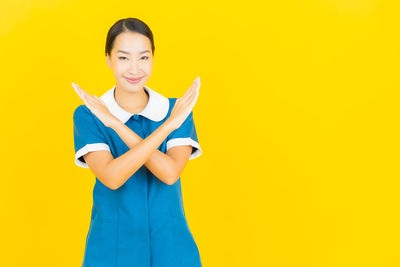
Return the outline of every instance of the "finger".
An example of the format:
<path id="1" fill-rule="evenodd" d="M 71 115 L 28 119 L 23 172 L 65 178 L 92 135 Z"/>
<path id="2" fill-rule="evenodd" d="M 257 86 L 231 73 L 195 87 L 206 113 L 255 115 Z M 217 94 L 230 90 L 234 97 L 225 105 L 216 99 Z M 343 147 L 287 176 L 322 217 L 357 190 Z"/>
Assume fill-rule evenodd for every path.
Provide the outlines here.
<path id="1" fill-rule="evenodd" d="M 195 79 L 191 86 L 190 85 L 189 89 L 187 89 L 183 96 L 180 98 L 185 99 L 190 92 L 192 88 L 193 88 L 196 83 L 196 80 L 198 79 Z"/>
<path id="2" fill-rule="evenodd" d="M 194 107 L 194 105 L 197 101 L 197 99 L 199 95 L 199 88 L 197 88 L 196 91 L 191 100 L 193 101 L 191 103 Z"/>
<path id="3" fill-rule="evenodd" d="M 186 95 L 182 101 L 187 104 L 190 100 L 192 96 L 196 91 L 197 86 L 199 82 L 198 79 L 196 79 L 193 84 L 191 88 L 188 91 Z"/>
<path id="4" fill-rule="evenodd" d="M 82 93 L 83 90 L 77 86 L 75 86 L 77 85 L 73 86 L 75 90 L 78 94 L 80 98 L 81 98 L 85 105 L 92 113 L 94 112 L 94 108 L 91 104 L 86 97 L 86 95 Z"/>
<path id="5" fill-rule="evenodd" d="M 75 84 L 74 88 L 80 98 L 84 101 L 86 100 L 85 97 L 86 99 L 87 94 L 84 90 L 77 85 Z"/>
<path id="6" fill-rule="evenodd" d="M 190 109 L 193 110 L 193 108 L 197 102 L 198 96 L 199 96 L 199 92 L 198 91 L 190 105 Z"/>
<path id="7" fill-rule="evenodd" d="M 78 87 L 73 83 L 72 82 L 72 86 L 79 97 L 81 97 L 81 93 Z"/>
<path id="8" fill-rule="evenodd" d="M 196 84 L 196 90 L 194 91 L 198 91 L 200 87 L 201 83 L 200 81 L 200 77 L 199 76 Z"/>
<path id="9" fill-rule="evenodd" d="M 104 106 L 106 106 L 105 102 L 101 99 L 100 100 Z"/>
<path id="10" fill-rule="evenodd" d="M 87 92 L 81 88 L 76 84 L 73 85 L 75 85 L 74 87 L 78 92 L 79 95 L 88 107 L 88 108 L 90 107 L 92 111 L 94 108 L 96 103 L 95 101 L 96 99 L 94 95 L 93 96 L 91 95 Z"/>
<path id="11" fill-rule="evenodd" d="M 183 100 L 186 99 L 188 94 L 189 94 L 194 85 L 194 83 L 192 83 L 192 85 L 187 89 L 183 95 L 184 96 L 179 97 Z"/>
<path id="12" fill-rule="evenodd" d="M 199 90 L 200 85 L 200 81 L 199 78 L 198 78 L 195 85 L 193 89 L 188 97 L 188 101 L 191 102 L 198 92 Z"/>
<path id="13" fill-rule="evenodd" d="M 74 83 L 76 90 L 77 90 L 79 95 L 81 96 L 85 96 L 86 97 L 91 96 L 89 93 L 82 89 L 79 85 L 75 84 Z"/>
<path id="14" fill-rule="evenodd" d="M 85 97 L 87 96 L 82 95 L 82 97 L 81 97 L 83 101 L 88 108 L 90 107 L 90 104 L 87 98 Z"/>
<path id="15" fill-rule="evenodd" d="M 182 103 L 185 105 L 189 105 L 190 101 L 191 98 L 194 92 L 195 87 L 191 88 L 191 89 L 185 97 L 185 98 L 182 99 Z"/>
<path id="16" fill-rule="evenodd" d="M 100 100 L 99 101 L 95 95 L 90 95 L 90 97 L 86 99 L 88 103 L 91 107 L 92 112 L 94 113 L 99 110 L 99 105 L 103 104 L 102 103 Z"/>
<path id="17" fill-rule="evenodd" d="M 91 96 L 89 96 L 86 98 L 87 102 L 94 106 L 98 103 L 96 103 L 97 101 L 94 97 L 90 95 Z"/>
<path id="18" fill-rule="evenodd" d="M 90 95 L 78 86 L 76 86 L 77 89 L 79 93 L 79 95 L 83 101 L 86 106 L 93 112 L 94 108 L 92 104 L 91 103 L 91 98 L 87 96 L 91 96 Z"/>
<path id="19" fill-rule="evenodd" d="M 200 82 L 199 80 L 196 86 L 193 91 L 194 92 L 190 95 L 190 99 L 189 100 L 191 104 L 194 104 L 196 101 L 199 94 Z"/>
<path id="20" fill-rule="evenodd" d="M 94 114 L 97 114 L 97 111 L 96 106 L 91 103 L 91 102 L 86 99 L 85 100 L 85 104 L 90 111 Z"/>
<path id="21" fill-rule="evenodd" d="M 95 95 L 93 95 L 98 102 L 99 103 L 104 105 L 105 107 L 105 104 L 103 100 Z"/>
<path id="22" fill-rule="evenodd" d="M 74 83 L 72 83 L 72 85 L 75 90 L 78 94 L 81 94 L 82 89 L 76 84 Z"/>
<path id="23" fill-rule="evenodd" d="M 94 100 L 98 105 L 100 105 L 105 104 L 100 100 L 102 99 L 98 98 L 95 94 L 94 96 L 93 94 Z"/>

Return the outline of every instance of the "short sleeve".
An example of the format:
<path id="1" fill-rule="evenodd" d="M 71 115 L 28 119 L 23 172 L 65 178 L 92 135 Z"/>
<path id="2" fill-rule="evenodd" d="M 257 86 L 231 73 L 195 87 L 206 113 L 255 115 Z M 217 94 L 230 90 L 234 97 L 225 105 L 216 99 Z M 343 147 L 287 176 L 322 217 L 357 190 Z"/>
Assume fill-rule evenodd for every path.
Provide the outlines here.
<path id="1" fill-rule="evenodd" d="M 83 156 L 89 152 L 103 150 L 110 151 L 110 148 L 106 141 L 105 137 L 94 117 L 95 115 L 84 105 L 79 105 L 75 110 L 73 115 L 74 133 L 75 160 L 75 164 L 80 167 L 89 168 L 84 160 Z"/>
<path id="2" fill-rule="evenodd" d="M 186 145 L 192 145 L 192 152 L 190 156 L 189 160 L 199 157 L 202 153 L 202 151 L 198 140 L 195 126 L 193 116 L 193 112 L 192 110 L 186 119 L 178 129 L 176 129 L 167 137 L 166 150 L 170 149 L 172 147 Z"/>

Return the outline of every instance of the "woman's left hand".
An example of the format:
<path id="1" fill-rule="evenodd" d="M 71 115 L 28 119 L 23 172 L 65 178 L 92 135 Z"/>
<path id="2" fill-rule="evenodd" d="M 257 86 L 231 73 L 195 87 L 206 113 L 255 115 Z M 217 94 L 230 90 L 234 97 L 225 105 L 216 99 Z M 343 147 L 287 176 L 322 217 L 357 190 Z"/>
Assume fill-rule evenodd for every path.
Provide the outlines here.
<path id="1" fill-rule="evenodd" d="M 114 115 L 112 115 L 104 103 L 101 99 L 94 95 L 93 96 L 91 95 L 81 88 L 76 84 L 72 83 L 72 85 L 79 97 L 83 100 L 85 104 L 88 108 L 99 120 L 103 122 L 104 125 L 108 127 L 112 127 L 116 122 L 117 124 L 118 120 Z"/>

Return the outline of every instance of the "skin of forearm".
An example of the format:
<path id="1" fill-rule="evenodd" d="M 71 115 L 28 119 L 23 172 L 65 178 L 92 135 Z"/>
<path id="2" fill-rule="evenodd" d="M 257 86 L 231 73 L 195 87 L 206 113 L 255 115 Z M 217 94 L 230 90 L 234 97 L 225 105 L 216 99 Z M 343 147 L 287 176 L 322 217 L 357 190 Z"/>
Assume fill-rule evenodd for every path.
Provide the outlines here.
<path id="1" fill-rule="evenodd" d="M 124 184 L 150 157 L 157 149 L 166 138 L 174 129 L 170 124 L 166 121 L 156 129 L 153 133 L 143 140 L 138 142 L 135 145 L 133 138 L 129 138 L 129 144 L 130 150 L 122 155 L 109 162 L 107 168 L 111 174 L 114 186 L 114 188 L 118 188 Z M 127 136 L 133 136 L 132 133 L 128 132 L 125 125 L 118 123 L 112 127 L 117 133 L 121 133 L 125 140 Z M 137 137 L 141 139 L 138 135 Z"/>
<path id="2" fill-rule="evenodd" d="M 156 149 L 150 156 L 145 163 L 146 168 L 150 171 L 160 180 L 165 183 L 176 180 L 176 173 L 175 162 L 173 158 L 162 152 Z M 144 140 L 122 122 L 118 122 L 113 128 L 114 130 L 129 148 L 132 149 L 138 144 Z"/>

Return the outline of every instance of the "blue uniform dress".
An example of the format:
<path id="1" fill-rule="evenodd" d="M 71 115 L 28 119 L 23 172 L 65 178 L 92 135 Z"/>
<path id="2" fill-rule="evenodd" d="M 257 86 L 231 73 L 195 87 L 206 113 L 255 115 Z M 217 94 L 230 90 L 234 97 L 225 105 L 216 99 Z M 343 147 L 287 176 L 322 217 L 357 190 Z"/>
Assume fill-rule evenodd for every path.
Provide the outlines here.
<path id="1" fill-rule="evenodd" d="M 172 185 L 167 185 L 161 181 L 143 165 L 119 188 L 114 190 L 105 186 L 97 177 L 93 190 L 93 204 L 90 225 L 86 240 L 84 257 L 82 266 L 89 267 L 110 267 L 114 266 L 135 267 L 195 267 L 202 266 L 198 249 L 187 223 L 182 200 L 182 195 L 180 178 Z M 130 150 L 128 147 L 111 127 L 106 127 L 85 105 L 79 105 L 73 113 L 74 129 L 75 163 L 81 167 L 88 168 L 82 156 L 91 151 L 105 150 L 111 152 L 115 159 Z M 132 114 L 121 108 L 115 100 L 114 94 L 115 86 L 99 97 L 104 101 L 110 112 L 142 138 L 144 139 L 157 129 L 168 118 L 177 98 L 167 98 L 146 86 L 145 91 L 149 96 L 149 100 L 146 106 L 140 113 Z M 183 145 L 192 145 L 192 153 L 189 159 L 194 159 L 202 154 L 197 136 L 193 118 L 192 111 L 182 125 L 172 132 L 168 136 L 157 149 L 164 153 L 171 147 Z"/>

